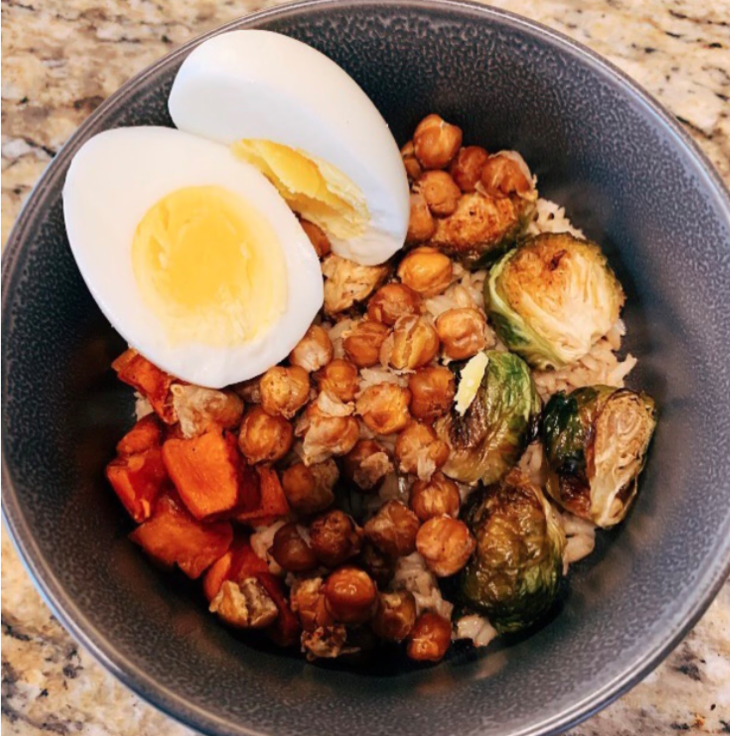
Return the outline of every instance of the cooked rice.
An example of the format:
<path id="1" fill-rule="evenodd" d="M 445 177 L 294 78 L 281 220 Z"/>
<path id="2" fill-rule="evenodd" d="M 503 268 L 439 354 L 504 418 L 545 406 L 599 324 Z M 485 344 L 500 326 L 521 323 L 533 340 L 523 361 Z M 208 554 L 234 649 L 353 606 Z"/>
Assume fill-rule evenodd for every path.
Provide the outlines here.
<path id="1" fill-rule="evenodd" d="M 452 640 L 469 639 L 475 647 L 486 647 L 499 634 L 486 617 L 475 614 L 469 614 L 458 619 L 455 624 L 452 636 Z"/>
<path id="2" fill-rule="evenodd" d="M 138 392 L 135 392 L 134 396 L 135 400 L 135 417 L 137 421 L 153 412 L 153 408 L 149 401 Z"/>
<path id="3" fill-rule="evenodd" d="M 417 615 L 426 611 L 430 611 L 450 620 L 454 606 L 443 598 L 436 577 L 429 571 L 423 558 L 420 553 L 416 552 L 408 556 L 399 558 L 396 564 L 396 569 L 392 584 L 393 590 L 404 589 L 413 594 L 416 604 Z"/>
<path id="4" fill-rule="evenodd" d="M 275 575 L 282 575 L 284 571 L 278 564 L 270 553 L 274 537 L 277 531 L 288 522 L 284 520 L 279 520 L 268 526 L 257 529 L 250 537 L 250 543 L 253 550 L 256 555 L 267 564 L 270 572 Z"/>
<path id="5" fill-rule="evenodd" d="M 526 229 L 527 235 L 535 235 L 548 232 L 568 232 L 576 237 L 585 238 L 583 231 L 573 226 L 571 222 L 565 213 L 565 208 L 552 201 L 541 198 L 538 198 L 533 219 Z"/>

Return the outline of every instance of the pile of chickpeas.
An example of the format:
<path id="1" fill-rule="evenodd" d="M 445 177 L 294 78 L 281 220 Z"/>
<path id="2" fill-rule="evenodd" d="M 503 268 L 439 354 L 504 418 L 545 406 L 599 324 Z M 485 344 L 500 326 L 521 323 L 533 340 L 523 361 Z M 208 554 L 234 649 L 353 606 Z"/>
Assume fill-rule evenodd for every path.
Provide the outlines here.
<path id="1" fill-rule="evenodd" d="M 321 324 L 313 324 L 289 356 L 288 364 L 270 368 L 263 376 L 235 388 L 248 407 L 239 428 L 239 448 L 250 464 L 273 463 L 296 520 L 279 527 L 269 553 L 284 572 L 296 574 L 289 601 L 303 628 L 302 645 L 310 658 L 336 656 L 348 652 L 348 636 L 364 626 L 382 640 L 407 643 L 407 654 L 414 660 L 437 661 L 446 653 L 451 640 L 451 622 L 434 612 L 417 613 L 416 601 L 410 591 L 389 589 L 398 559 L 418 551 L 436 578 L 450 577 L 464 568 L 476 545 L 467 525 L 459 519 L 460 495 L 458 486 L 441 472 L 449 457 L 449 447 L 434 431 L 433 422 L 450 411 L 455 393 L 454 374 L 442 362 L 466 360 L 489 346 L 485 313 L 479 308 L 451 308 L 432 319 L 423 302 L 444 292 L 455 281 L 453 256 L 432 242 L 442 220 L 454 214 L 467 197 L 507 198 L 526 186 L 525 176 L 514 162 L 475 146 L 462 147 L 462 131 L 433 114 L 423 120 L 402 152 L 412 190 L 408 250 L 393 263 L 363 267 L 331 253 L 326 235 L 311 222 L 302 223 L 320 258 L 325 279 L 325 301 Z M 363 495 L 377 495 L 387 475 L 394 472 L 408 481 L 408 503 L 390 499 L 362 526 L 350 515 L 335 507 L 338 484 Z M 360 387 L 362 369 L 385 367 L 401 380 Z M 328 332 L 343 318 L 353 321 L 341 340 L 343 357 L 337 357 Z"/>

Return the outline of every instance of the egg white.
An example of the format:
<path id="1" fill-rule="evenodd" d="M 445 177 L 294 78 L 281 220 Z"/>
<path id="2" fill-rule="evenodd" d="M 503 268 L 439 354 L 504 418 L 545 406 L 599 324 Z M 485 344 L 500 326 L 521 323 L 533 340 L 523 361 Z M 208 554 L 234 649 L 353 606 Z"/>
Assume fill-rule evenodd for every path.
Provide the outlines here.
<path id="1" fill-rule="evenodd" d="M 386 123 L 373 103 L 352 78 L 332 60 L 306 44 L 277 33 L 255 30 L 241 30 L 217 35 L 201 44 L 185 59 L 176 76 L 169 99 L 169 110 L 175 124 L 179 129 L 228 145 L 240 139 L 262 139 L 285 145 L 327 162 L 338 169 L 361 189 L 370 212 L 370 220 L 362 234 L 346 240 L 330 237 L 334 253 L 364 265 L 375 265 L 384 262 L 404 245 L 409 220 L 409 189 L 403 163 L 396 143 Z"/>
<path id="2" fill-rule="evenodd" d="M 129 344 L 159 367 L 183 380 L 205 387 L 218 388 L 259 375 L 285 357 L 305 333 L 323 303 L 323 285 L 319 261 L 304 231 L 277 191 L 257 169 L 237 159 L 227 147 L 181 131 L 162 127 L 133 127 L 106 131 L 90 139 L 75 155 L 67 174 L 63 192 L 64 215 L 70 246 L 86 284 L 106 317 Z M 183 187 L 217 185 L 247 200 L 269 223 L 278 237 L 287 270 L 279 276 L 287 281 L 287 303 L 285 311 L 266 333 L 249 342 L 224 348 L 190 342 L 172 345 L 161 322 L 146 306 L 134 276 L 131 251 L 135 230 L 146 212 L 164 196 Z"/>

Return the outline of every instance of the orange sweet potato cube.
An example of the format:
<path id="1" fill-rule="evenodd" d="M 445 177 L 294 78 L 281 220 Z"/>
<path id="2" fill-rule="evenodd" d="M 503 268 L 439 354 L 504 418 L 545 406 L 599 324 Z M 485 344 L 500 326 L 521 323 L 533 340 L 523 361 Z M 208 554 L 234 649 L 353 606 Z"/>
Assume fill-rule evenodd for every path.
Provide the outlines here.
<path id="1" fill-rule="evenodd" d="M 277 472 L 271 468 L 262 466 L 255 468 L 259 478 L 259 491 L 260 497 L 258 505 L 254 508 L 237 512 L 234 520 L 253 526 L 264 526 L 290 513 L 290 508 L 279 479 Z"/>
<path id="2" fill-rule="evenodd" d="M 195 520 L 172 494 L 165 494 L 158 500 L 153 516 L 129 535 L 131 540 L 142 547 L 151 558 L 166 569 L 176 564 L 189 578 L 196 579 L 211 565 L 226 553 L 234 536 L 229 522 L 202 523 Z"/>
<path id="3" fill-rule="evenodd" d="M 132 386 L 149 401 L 157 415 L 167 424 L 174 424 L 177 420 L 172 403 L 171 386 L 175 378 L 161 370 L 141 355 L 135 350 L 130 348 L 121 355 L 112 363 L 112 367 L 116 372 L 120 380 Z"/>
<path id="4" fill-rule="evenodd" d="M 154 414 L 150 414 L 137 421 L 130 431 L 119 441 L 116 448 L 119 455 L 124 456 L 140 453 L 155 447 L 159 447 L 161 440 L 161 430 L 159 421 Z"/>
<path id="5" fill-rule="evenodd" d="M 206 573 L 203 582 L 203 590 L 207 599 L 211 601 L 219 591 L 223 583 L 227 580 L 241 581 L 250 577 L 256 577 L 261 574 L 268 574 L 268 568 L 265 562 L 258 557 L 253 550 L 247 538 L 239 538 L 234 540 L 229 551 L 213 564 Z"/>
<path id="6" fill-rule="evenodd" d="M 157 447 L 152 447 L 147 450 L 123 457 L 118 457 L 107 465 L 106 472 L 107 477 L 114 490 L 125 507 L 134 520 L 139 523 L 145 521 L 151 516 L 155 501 L 167 479 L 167 475 L 162 458 L 161 450 Z"/>
<path id="7" fill-rule="evenodd" d="M 163 459 L 169 475 L 186 507 L 195 518 L 202 519 L 228 511 L 236 506 L 239 500 L 240 457 L 236 447 L 235 438 L 216 429 L 191 439 L 169 439 L 163 444 L 162 451 Z"/>
<path id="8" fill-rule="evenodd" d="M 278 617 L 274 623 L 266 629 L 268 635 L 276 644 L 282 647 L 288 647 L 299 643 L 301 630 L 298 618 L 292 611 L 286 598 L 282 580 L 269 572 L 256 576 L 278 608 Z"/>

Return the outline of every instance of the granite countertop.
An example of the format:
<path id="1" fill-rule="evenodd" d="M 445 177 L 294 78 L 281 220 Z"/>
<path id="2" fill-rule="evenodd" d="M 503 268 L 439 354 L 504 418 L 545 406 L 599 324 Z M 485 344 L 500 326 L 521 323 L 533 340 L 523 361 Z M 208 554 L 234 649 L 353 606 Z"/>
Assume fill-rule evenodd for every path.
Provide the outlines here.
<path id="1" fill-rule="evenodd" d="M 244 0 L 3 0 L 2 149 L 2 243 L 28 193 L 59 147 L 100 102 L 134 74 L 171 49 L 202 32 L 247 12 L 278 3 Z M 581 41 L 619 66 L 658 98 L 677 116 L 730 185 L 730 0 L 494 0 L 491 4 L 524 14 Z M 33 587 L 5 533 L 2 540 L 2 726 L 4 735 L 37 736 L 47 733 L 104 736 L 180 736 L 192 733 L 144 703 L 119 683 L 77 645 L 53 617 Z M 569 733 L 573 736 L 651 736 L 685 732 L 708 734 L 730 733 L 730 582 L 693 631 L 655 672 L 623 698 Z"/>

